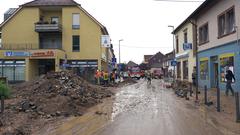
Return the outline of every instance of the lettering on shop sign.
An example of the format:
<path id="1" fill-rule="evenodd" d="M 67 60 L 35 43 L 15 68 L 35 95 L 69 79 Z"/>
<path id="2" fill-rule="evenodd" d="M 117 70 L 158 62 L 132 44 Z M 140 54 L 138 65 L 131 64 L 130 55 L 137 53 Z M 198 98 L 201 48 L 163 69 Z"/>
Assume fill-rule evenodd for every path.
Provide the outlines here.
<path id="1" fill-rule="evenodd" d="M 55 51 L 47 51 L 43 52 L 33 52 L 31 56 L 32 57 L 53 57 L 55 53 L 53 52 Z"/>

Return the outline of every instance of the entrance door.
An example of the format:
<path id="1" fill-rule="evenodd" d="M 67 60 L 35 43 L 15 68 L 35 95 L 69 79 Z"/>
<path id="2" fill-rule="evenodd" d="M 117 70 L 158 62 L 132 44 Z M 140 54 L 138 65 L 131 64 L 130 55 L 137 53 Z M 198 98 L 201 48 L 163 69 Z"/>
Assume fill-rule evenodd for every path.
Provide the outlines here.
<path id="1" fill-rule="evenodd" d="M 218 69 L 218 64 L 219 66 L 218 61 L 218 56 L 215 56 L 211 57 L 211 63 L 210 67 L 211 65 L 210 72 L 210 80 L 211 86 L 210 84 L 211 88 L 216 88 L 217 87 L 218 77 L 219 72 Z"/>
<path id="2" fill-rule="evenodd" d="M 214 85 L 213 83 L 214 88 L 217 88 L 218 80 L 218 63 L 214 63 L 214 67 L 213 72 L 214 70 L 214 76 L 213 81 Z"/>

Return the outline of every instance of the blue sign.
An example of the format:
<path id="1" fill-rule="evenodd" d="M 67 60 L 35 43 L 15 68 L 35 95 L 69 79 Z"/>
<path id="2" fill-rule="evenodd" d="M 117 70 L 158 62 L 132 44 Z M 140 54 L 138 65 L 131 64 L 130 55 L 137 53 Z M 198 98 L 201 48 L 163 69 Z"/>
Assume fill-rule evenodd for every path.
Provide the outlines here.
<path id="1" fill-rule="evenodd" d="M 183 43 L 183 50 L 191 50 L 192 48 L 192 43 Z"/>
<path id="2" fill-rule="evenodd" d="M 117 61 L 117 59 L 116 58 L 112 58 L 112 63 L 116 63 Z"/>
<path id="3" fill-rule="evenodd" d="M 5 52 L 4 55 L 7 57 L 23 57 L 30 56 L 30 53 L 28 52 L 17 52 L 7 51 L 9 52 Z"/>
<path id="4" fill-rule="evenodd" d="M 70 67 L 70 64 L 63 64 L 63 67 Z"/>
<path id="5" fill-rule="evenodd" d="M 171 66 L 177 66 L 177 61 L 173 60 L 171 62 Z"/>

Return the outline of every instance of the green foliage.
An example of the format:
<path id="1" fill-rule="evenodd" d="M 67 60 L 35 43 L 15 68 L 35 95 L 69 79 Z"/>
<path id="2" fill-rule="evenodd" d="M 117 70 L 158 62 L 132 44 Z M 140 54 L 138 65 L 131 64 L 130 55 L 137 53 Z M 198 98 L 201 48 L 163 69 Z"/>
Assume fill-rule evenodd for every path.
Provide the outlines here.
<path id="1" fill-rule="evenodd" d="M 5 83 L 1 82 L 0 83 L 0 96 L 4 96 L 5 98 L 9 98 L 10 94 L 10 89 Z"/>

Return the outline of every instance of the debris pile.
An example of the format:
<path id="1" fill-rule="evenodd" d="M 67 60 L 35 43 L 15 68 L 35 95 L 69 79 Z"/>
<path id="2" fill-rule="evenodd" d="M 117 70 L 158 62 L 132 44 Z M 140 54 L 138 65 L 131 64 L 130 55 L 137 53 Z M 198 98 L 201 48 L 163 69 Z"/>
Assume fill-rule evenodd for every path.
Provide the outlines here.
<path id="1" fill-rule="evenodd" d="M 189 86 L 191 85 L 191 84 L 185 81 L 176 81 L 175 85 L 174 83 L 173 86 L 174 91 L 175 89 L 175 94 L 179 97 L 184 98 L 185 97 L 188 101 L 189 99 L 187 96 L 188 93 L 190 93 L 190 95 L 193 93 Z"/>
<path id="2" fill-rule="evenodd" d="M 42 76 L 35 80 L 18 85 L 13 88 L 13 96 L 10 100 L 8 106 L 4 115 L 0 116 L 1 120 L 0 124 L 2 125 L 0 128 L 0 134 L 1 132 L 1 127 L 5 127 L 7 126 L 12 127 L 16 126 L 15 130 L 19 131 L 19 123 L 15 122 L 14 119 L 18 119 L 18 117 L 24 117 L 24 121 L 20 122 L 21 123 L 21 127 L 28 124 L 32 125 L 33 120 L 36 122 L 42 119 L 47 119 L 45 120 L 61 117 L 76 116 L 80 116 L 84 113 L 86 109 L 98 103 L 101 103 L 103 98 L 111 97 L 113 93 L 108 89 L 98 86 L 93 85 L 89 83 L 77 75 L 76 75 L 71 72 L 51 72 Z"/>

